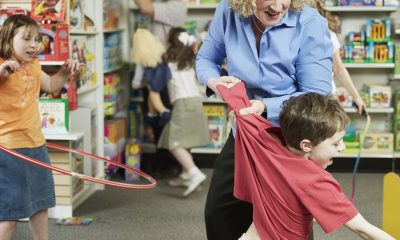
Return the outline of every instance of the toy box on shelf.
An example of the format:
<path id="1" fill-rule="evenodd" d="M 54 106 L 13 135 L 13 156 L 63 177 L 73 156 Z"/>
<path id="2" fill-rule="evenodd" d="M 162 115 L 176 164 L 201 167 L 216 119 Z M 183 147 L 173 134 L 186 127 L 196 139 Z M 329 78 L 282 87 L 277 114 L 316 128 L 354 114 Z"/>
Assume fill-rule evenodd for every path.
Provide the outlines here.
<path id="1" fill-rule="evenodd" d="M 57 24 L 42 24 L 39 31 L 39 54 L 38 56 L 40 61 L 64 61 L 69 58 L 69 39 L 68 24 L 63 24 L 59 23 Z"/>
<path id="2" fill-rule="evenodd" d="M 363 87 L 363 91 L 367 93 L 369 97 L 369 106 L 372 108 L 386 108 L 390 107 L 392 94 L 391 91 L 391 87 L 386 85 L 368 85 L 364 84 Z"/>
<path id="3" fill-rule="evenodd" d="M 113 118 L 115 119 L 105 121 L 104 132 L 105 137 L 104 140 L 104 146 L 105 156 L 110 159 L 119 162 L 123 162 L 124 155 L 124 151 L 126 140 L 127 135 L 126 128 L 126 118 Z M 117 169 L 115 165 L 108 164 L 106 167 L 106 171 L 109 175 L 115 173 Z"/>
<path id="4" fill-rule="evenodd" d="M 139 142 L 135 140 L 132 140 L 127 143 L 125 147 L 125 164 L 137 170 L 140 170 L 141 152 L 141 146 Z M 140 179 L 140 176 L 132 171 L 126 170 L 125 171 L 125 180 L 129 182 L 136 181 Z"/>
<path id="5" fill-rule="evenodd" d="M 383 0 L 340 0 L 339 3 L 342 6 L 382 6 L 383 4 Z M 334 1 L 330 0 L 328 1 L 332 1 L 332 2 Z"/>
<path id="6" fill-rule="evenodd" d="M 226 107 L 223 105 L 208 104 L 203 106 L 204 110 L 204 113 L 208 120 L 209 136 L 210 134 L 211 143 L 206 147 L 222 147 L 226 139 L 227 135 L 226 131 L 227 117 Z"/>
<path id="7" fill-rule="evenodd" d="M 393 63 L 394 59 L 394 44 L 391 38 L 391 26 L 392 21 L 389 19 L 385 19 L 383 20 L 368 20 L 366 24 L 365 31 L 357 32 L 350 32 L 347 37 L 348 43 L 343 48 L 342 52 L 343 62 L 368 63 Z"/>
<path id="8" fill-rule="evenodd" d="M 400 75 L 400 44 L 397 44 L 395 48 L 395 69 L 394 71 L 396 75 Z"/>
<path id="9" fill-rule="evenodd" d="M 50 22 L 65 22 L 65 8 L 66 4 L 65 0 L 32 0 L 31 18 L 39 22 L 49 23 Z"/>
<path id="10" fill-rule="evenodd" d="M 337 87 L 334 93 L 336 97 L 341 105 L 341 106 L 346 107 L 352 107 L 353 98 L 352 97 L 344 87 Z"/>
<path id="11" fill-rule="evenodd" d="M 73 59 L 79 63 L 79 67 L 78 82 L 77 84 L 79 89 L 83 89 L 88 87 L 95 86 L 97 83 L 96 75 L 94 69 L 94 55 L 88 48 L 88 38 L 85 36 L 77 36 L 75 35 L 70 37 L 71 49 L 71 55 L 72 59 Z"/>
<path id="12" fill-rule="evenodd" d="M 13 15 L 21 14 L 24 15 L 28 15 L 28 13 L 25 9 L 17 7 L 6 7 L 8 8 L 0 9 L 0 26 L 3 25 L 4 21 L 9 17 Z"/>
<path id="13" fill-rule="evenodd" d="M 369 152 L 378 153 L 376 152 L 383 153 L 392 153 L 393 151 L 393 133 L 373 133 L 371 132 L 366 135 L 363 143 L 361 147 L 363 152 Z M 361 132 L 358 133 L 361 134 Z"/>
<path id="14" fill-rule="evenodd" d="M 41 121 L 41 127 L 44 134 L 64 134 L 68 133 L 69 127 L 69 118 L 68 103 L 68 99 L 56 98 L 51 99 L 47 99 L 39 98 L 39 109 Z"/>
<path id="15" fill-rule="evenodd" d="M 400 151 L 400 91 L 398 90 L 394 92 L 393 98 L 394 96 L 394 109 L 395 113 L 393 118 L 393 122 L 394 140 L 394 148 L 396 151 Z"/>

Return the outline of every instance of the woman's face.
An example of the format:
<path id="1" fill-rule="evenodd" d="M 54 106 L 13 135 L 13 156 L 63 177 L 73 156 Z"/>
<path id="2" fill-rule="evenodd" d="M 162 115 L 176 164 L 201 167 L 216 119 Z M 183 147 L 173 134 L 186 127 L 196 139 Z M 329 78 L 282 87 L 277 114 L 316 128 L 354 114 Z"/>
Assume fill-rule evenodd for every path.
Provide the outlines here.
<path id="1" fill-rule="evenodd" d="M 256 5 L 255 16 L 266 26 L 274 26 L 278 24 L 287 12 L 290 6 L 291 2 L 291 0 L 256 0 Z"/>

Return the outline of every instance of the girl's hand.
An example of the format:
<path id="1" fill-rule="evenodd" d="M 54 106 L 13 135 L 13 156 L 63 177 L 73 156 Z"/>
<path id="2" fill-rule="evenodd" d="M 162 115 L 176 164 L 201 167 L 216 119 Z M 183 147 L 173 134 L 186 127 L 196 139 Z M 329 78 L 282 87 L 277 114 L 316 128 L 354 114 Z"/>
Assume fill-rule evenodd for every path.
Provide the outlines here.
<path id="1" fill-rule="evenodd" d="M 16 61 L 10 60 L 6 60 L 8 61 L 2 62 L 4 63 L 0 65 L 0 78 L 4 78 L 7 77 L 14 72 L 19 70 L 21 67 L 21 65 Z"/>
<path id="2" fill-rule="evenodd" d="M 356 98 L 355 100 L 354 98 L 354 102 L 356 105 L 357 113 L 359 114 L 363 114 L 363 108 L 365 112 L 366 110 L 366 105 L 362 99 L 360 98 Z"/>
<path id="3" fill-rule="evenodd" d="M 218 95 L 220 95 L 219 92 L 216 87 L 217 85 L 221 84 L 229 88 L 233 86 L 237 83 L 241 81 L 241 80 L 233 76 L 220 76 L 222 77 L 212 78 L 207 81 L 207 86 L 211 89 Z"/>
<path id="4" fill-rule="evenodd" d="M 262 113 L 266 111 L 266 106 L 263 101 L 259 100 L 250 100 L 250 102 L 251 106 L 249 107 L 240 109 L 239 113 L 242 115 L 253 114 L 261 115 Z"/>
<path id="5" fill-rule="evenodd" d="M 76 73 L 79 69 L 79 63 L 78 63 L 72 59 L 67 59 L 69 60 L 66 60 L 60 70 L 63 74 L 72 74 Z"/>

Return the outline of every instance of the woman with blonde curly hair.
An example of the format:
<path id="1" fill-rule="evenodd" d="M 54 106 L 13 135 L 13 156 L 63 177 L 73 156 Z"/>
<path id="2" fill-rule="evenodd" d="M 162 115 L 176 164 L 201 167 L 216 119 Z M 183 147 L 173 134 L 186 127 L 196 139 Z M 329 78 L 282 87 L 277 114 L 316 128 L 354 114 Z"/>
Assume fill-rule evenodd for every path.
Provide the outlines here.
<path id="1" fill-rule="evenodd" d="M 278 118 L 283 102 L 291 97 L 307 92 L 315 92 L 328 95 L 331 91 L 332 67 L 332 48 L 327 21 L 314 9 L 304 5 L 302 0 L 222 0 L 216 10 L 207 35 L 197 56 L 196 63 L 197 78 L 207 87 L 207 94 L 219 94 L 216 85 L 221 84 L 229 87 L 240 80 L 245 82 L 248 96 L 252 99 L 249 107 L 240 110 L 240 114 L 260 114 L 264 116 L 275 125 L 279 126 Z M 234 174 L 241 174 L 240 169 L 234 170 L 234 142 L 235 126 L 215 162 L 213 175 L 205 206 L 205 221 L 208 240 L 222 240 L 238 239 L 248 228 L 252 221 L 252 204 L 237 199 L 233 196 Z M 221 67 L 226 61 L 228 76 L 220 76 Z"/>

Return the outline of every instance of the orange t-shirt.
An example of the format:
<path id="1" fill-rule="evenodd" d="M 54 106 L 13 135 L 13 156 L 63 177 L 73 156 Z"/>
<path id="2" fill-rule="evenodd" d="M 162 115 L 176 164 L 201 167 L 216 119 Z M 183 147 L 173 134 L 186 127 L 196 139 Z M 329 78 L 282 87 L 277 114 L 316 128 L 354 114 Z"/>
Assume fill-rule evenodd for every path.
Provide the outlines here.
<path id="1" fill-rule="evenodd" d="M 0 145 L 10 148 L 28 148 L 39 147 L 45 143 L 45 139 L 41 130 L 40 121 L 40 116 L 38 106 L 38 102 L 40 87 L 41 66 L 38 60 L 34 59 L 33 61 L 24 65 L 22 69 L 11 74 L 0 82 Z M 0 57 L 0 64 L 2 64 L 5 60 Z"/>

